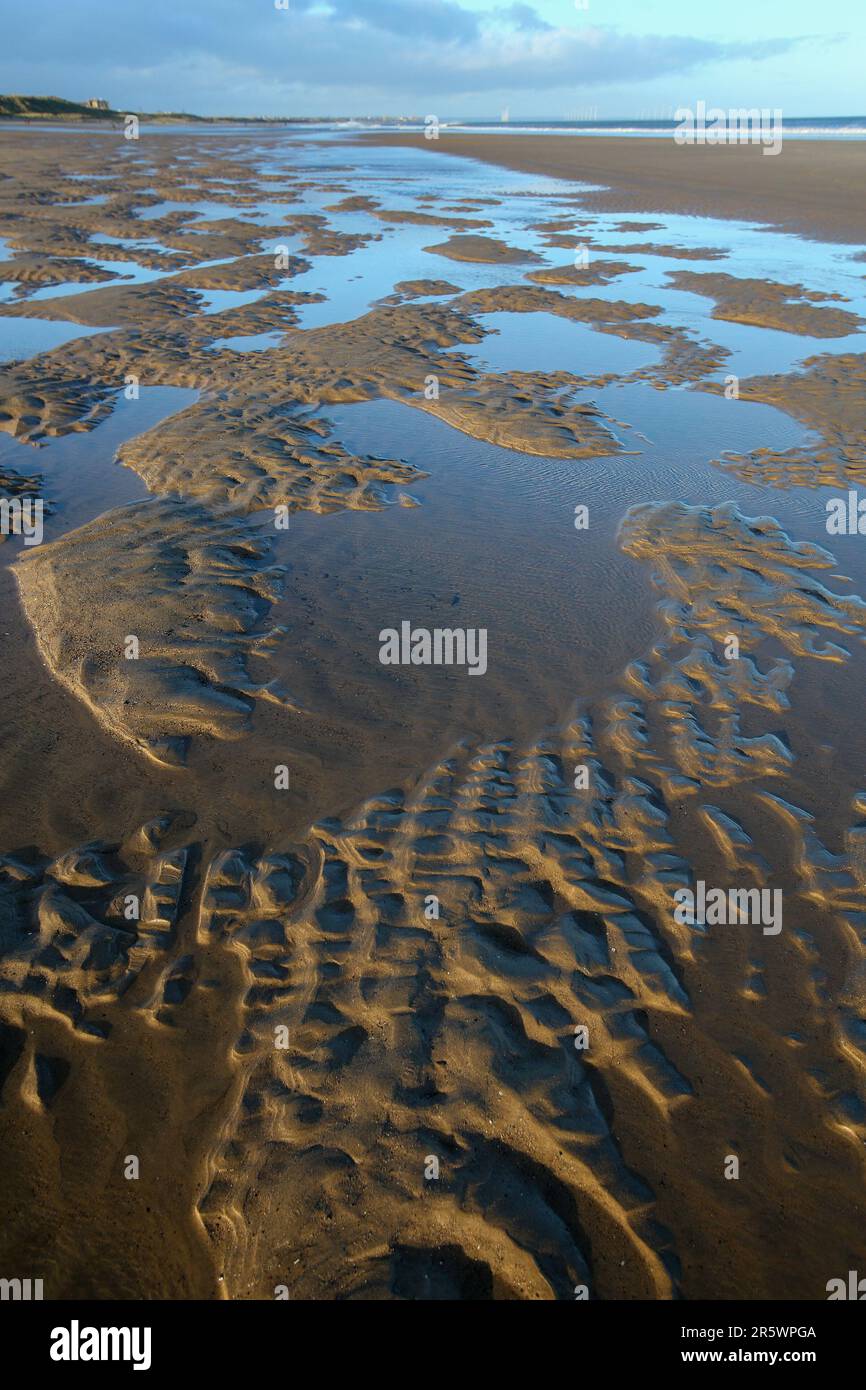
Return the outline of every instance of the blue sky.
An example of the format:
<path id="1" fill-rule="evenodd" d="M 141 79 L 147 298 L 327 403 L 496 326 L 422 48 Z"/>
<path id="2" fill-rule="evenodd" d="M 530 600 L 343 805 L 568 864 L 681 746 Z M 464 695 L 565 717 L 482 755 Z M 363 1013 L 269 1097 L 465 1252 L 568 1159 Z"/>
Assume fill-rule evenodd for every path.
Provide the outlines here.
<path id="1" fill-rule="evenodd" d="M 289 10 L 277 9 L 273 0 L 74 0 L 42 6 L 37 0 L 3 0 L 3 49 L 0 55 L 0 91 L 82 98 L 102 95 L 118 108 L 246 115 L 394 114 L 496 116 L 506 107 L 512 118 L 656 117 L 703 99 L 711 105 L 781 107 L 785 115 L 863 114 L 866 103 L 866 0 L 738 0 L 702 5 L 686 0 L 590 0 L 520 0 L 289 0 Z"/>

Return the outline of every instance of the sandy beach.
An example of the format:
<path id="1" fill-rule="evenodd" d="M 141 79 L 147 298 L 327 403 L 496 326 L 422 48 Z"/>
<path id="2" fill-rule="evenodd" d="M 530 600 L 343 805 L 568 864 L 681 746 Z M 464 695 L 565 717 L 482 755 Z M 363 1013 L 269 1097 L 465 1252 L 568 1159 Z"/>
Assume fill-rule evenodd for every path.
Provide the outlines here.
<path id="1" fill-rule="evenodd" d="M 647 140 L 235 130 L 117 131 L 0 129 L 0 496 L 44 501 L 41 537 L 3 534 L 0 813 L 0 1264 L 39 1272 L 50 1298 L 346 1300 L 824 1300 L 828 1281 L 866 1261 L 866 947 L 862 695 L 866 663 L 866 554 L 859 530 L 827 525 L 833 502 L 866 485 L 865 143 L 786 142 L 779 157 Z M 696 887 L 747 895 L 748 910 L 696 921 L 679 909 Z"/>
<path id="2" fill-rule="evenodd" d="M 866 216 L 862 193 L 866 169 L 866 140 L 831 143 L 786 138 L 778 154 L 768 156 L 760 144 L 676 145 L 672 138 L 626 138 L 611 136 L 578 139 L 553 135 L 474 133 L 441 129 L 437 141 L 423 135 L 398 132 L 364 135 L 364 142 L 404 145 L 435 150 L 533 174 L 604 185 L 603 190 L 582 195 L 581 203 L 591 211 L 636 214 L 673 212 L 694 216 L 742 219 L 779 227 L 819 240 L 858 243 L 866 239 Z"/>

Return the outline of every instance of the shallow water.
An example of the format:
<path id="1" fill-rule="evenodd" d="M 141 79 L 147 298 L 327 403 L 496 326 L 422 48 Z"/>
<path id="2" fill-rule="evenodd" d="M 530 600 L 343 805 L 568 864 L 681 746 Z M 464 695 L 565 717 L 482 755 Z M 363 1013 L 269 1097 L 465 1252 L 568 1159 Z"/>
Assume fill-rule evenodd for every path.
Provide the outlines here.
<path id="1" fill-rule="evenodd" d="M 0 319 L 0 361 L 9 363 L 26 359 L 52 350 L 70 341 L 108 330 L 93 328 L 78 324 L 32 318 L 21 318 L 7 316 Z"/>
<path id="2" fill-rule="evenodd" d="M 0 434 L 0 468 L 23 473 L 42 472 L 49 501 L 44 523 L 46 543 L 68 533 L 112 508 L 140 500 L 148 495 L 147 487 L 136 474 L 116 463 L 116 452 L 125 441 L 154 426 L 196 400 L 197 392 L 174 387 L 140 387 L 138 400 L 128 400 L 120 390 L 108 417 L 87 433 L 65 435 L 45 442 L 38 450 Z M 16 538 L 9 538 L 13 546 L 21 545 Z"/>
<path id="3" fill-rule="evenodd" d="M 216 351 L 228 350 L 239 352 L 254 352 L 265 351 L 277 346 L 281 340 L 283 335 L 278 332 L 264 332 L 259 334 L 241 335 L 216 339 L 208 345 L 209 350 Z"/>
<path id="4" fill-rule="evenodd" d="M 495 312 L 479 316 L 479 321 L 489 334 L 480 345 L 460 348 L 463 354 L 489 371 L 550 372 L 564 371 L 579 377 L 615 373 L 625 375 L 656 363 L 660 354 L 656 346 L 600 332 L 587 324 L 543 313 L 519 313 Z"/>

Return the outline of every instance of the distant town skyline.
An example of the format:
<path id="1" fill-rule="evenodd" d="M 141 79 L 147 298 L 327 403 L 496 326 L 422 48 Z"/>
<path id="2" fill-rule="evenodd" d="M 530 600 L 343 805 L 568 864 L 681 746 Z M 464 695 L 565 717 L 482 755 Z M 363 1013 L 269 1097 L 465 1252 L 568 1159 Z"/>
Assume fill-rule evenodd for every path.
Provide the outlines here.
<path id="1" fill-rule="evenodd" d="M 574 119 L 592 113 L 600 119 L 662 116 L 702 98 L 714 105 L 780 107 L 788 115 L 860 114 L 863 107 L 863 55 L 866 50 L 866 7 L 858 0 L 775 0 L 698 8 L 685 0 L 516 0 L 506 4 L 483 0 L 284 0 L 148 0 L 148 5 L 119 7 L 110 0 L 76 0 L 72 6 L 38 9 L 23 0 L 5 0 L 0 90 L 86 101 L 96 95 L 114 107 L 147 110 L 184 110 L 204 115 L 436 114 L 487 117 Z"/>

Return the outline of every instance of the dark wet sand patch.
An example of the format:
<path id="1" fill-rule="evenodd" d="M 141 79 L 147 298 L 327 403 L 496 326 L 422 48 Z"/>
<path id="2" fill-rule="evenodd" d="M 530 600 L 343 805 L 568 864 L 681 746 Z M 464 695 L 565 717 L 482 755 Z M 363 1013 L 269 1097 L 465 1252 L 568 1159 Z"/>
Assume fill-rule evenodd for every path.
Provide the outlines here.
<path id="1" fill-rule="evenodd" d="M 454 260 L 498 264 L 504 263 L 515 264 L 540 261 L 540 257 L 530 251 L 519 250 L 493 238 L 487 237 L 464 235 L 466 236 L 453 236 L 446 242 L 424 247 L 425 251 Z"/>

